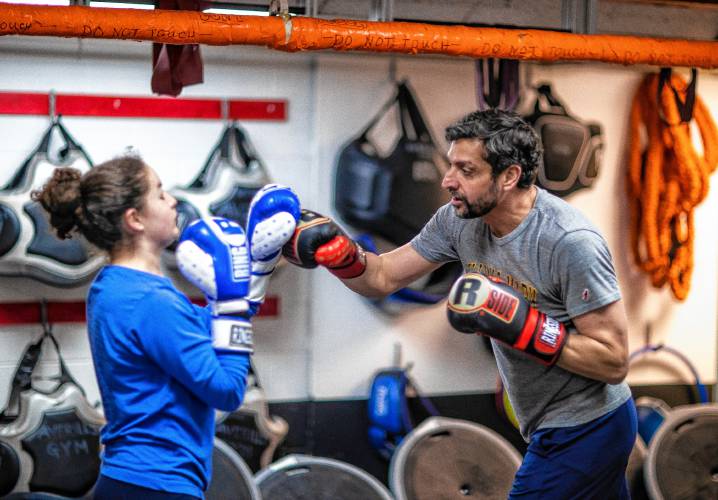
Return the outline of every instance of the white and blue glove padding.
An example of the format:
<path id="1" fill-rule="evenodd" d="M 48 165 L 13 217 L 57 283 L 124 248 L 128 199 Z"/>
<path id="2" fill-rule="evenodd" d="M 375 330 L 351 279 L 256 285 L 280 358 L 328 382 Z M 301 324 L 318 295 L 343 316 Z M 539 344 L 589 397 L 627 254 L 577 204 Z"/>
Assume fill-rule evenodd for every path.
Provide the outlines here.
<path id="1" fill-rule="evenodd" d="M 250 261 L 247 237 L 239 224 L 231 220 L 217 217 L 196 220 L 186 228 L 180 237 L 176 252 L 177 263 L 181 272 L 189 282 L 196 286 L 205 294 L 212 311 L 212 331 L 213 345 L 214 349 L 252 353 L 253 349 L 250 305 L 247 299 L 250 285 Z"/>
<path id="2" fill-rule="evenodd" d="M 251 260 L 251 276 L 249 292 L 247 298 L 250 309 L 250 314 L 255 314 L 264 299 L 270 278 L 281 256 L 281 248 L 292 236 L 300 216 L 301 209 L 298 197 L 289 187 L 276 184 L 268 184 L 259 190 L 253 198 L 249 208 L 246 226 Z"/>

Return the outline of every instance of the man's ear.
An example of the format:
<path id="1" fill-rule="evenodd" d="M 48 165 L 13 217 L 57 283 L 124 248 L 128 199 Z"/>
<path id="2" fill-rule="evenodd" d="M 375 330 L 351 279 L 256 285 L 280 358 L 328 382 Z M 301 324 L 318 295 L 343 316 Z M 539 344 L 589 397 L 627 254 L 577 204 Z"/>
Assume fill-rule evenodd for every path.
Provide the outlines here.
<path id="1" fill-rule="evenodd" d="M 502 172 L 503 178 L 501 181 L 502 186 L 507 189 L 511 189 L 517 185 L 521 177 L 522 171 L 521 167 L 517 164 L 513 164 L 508 167 Z"/>
<path id="2" fill-rule="evenodd" d="M 125 227 L 130 234 L 136 234 L 142 232 L 144 229 L 144 225 L 141 219 L 139 212 L 136 208 L 129 208 L 124 212 L 122 220 Z"/>

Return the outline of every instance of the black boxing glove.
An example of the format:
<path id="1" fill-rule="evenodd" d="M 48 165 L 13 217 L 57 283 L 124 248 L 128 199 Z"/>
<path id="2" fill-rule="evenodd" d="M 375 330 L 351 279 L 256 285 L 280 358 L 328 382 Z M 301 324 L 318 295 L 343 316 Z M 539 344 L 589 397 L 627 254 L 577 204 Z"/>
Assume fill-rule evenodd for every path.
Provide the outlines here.
<path id="1" fill-rule="evenodd" d="M 325 266 L 328 270 L 341 279 L 348 279 L 360 276 L 366 268 L 366 256 L 363 249 L 352 240 L 348 236 L 332 219 L 306 209 L 302 209 L 300 218 L 293 235 L 287 243 L 282 247 L 282 253 L 289 262 L 304 268 L 314 268 L 318 265 Z"/>
<path id="2" fill-rule="evenodd" d="M 459 278 L 453 285 L 448 298 L 447 311 L 449 321 L 456 330 L 465 333 L 480 333 L 491 337 L 532 356 L 542 363 L 548 365 L 556 364 L 567 338 L 567 333 L 564 325 L 534 308 L 520 293 L 508 285 L 477 273 L 467 273 Z"/>

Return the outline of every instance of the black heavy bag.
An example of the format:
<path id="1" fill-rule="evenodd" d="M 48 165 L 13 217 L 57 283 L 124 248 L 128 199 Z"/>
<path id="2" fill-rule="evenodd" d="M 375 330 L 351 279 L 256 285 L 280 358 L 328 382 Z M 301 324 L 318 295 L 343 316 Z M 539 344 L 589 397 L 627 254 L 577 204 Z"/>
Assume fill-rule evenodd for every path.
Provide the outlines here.
<path id="1" fill-rule="evenodd" d="M 100 462 L 99 430 L 105 422 L 103 416 L 89 404 L 82 389 L 72 377 L 61 357 L 58 344 L 47 325 L 41 340 L 27 347 L 13 379 L 9 404 L 2 416 L 12 419 L 0 426 L 0 456 L 3 465 L 0 469 L 0 496 L 12 492 L 44 492 L 76 497 L 86 494 L 93 486 L 99 474 Z M 31 387 L 32 374 L 38 359 L 42 343 L 49 339 L 56 349 L 60 368 L 59 385 L 50 393 L 41 392 Z M 14 417 L 9 415 L 16 400 L 19 412 Z"/>
<path id="2" fill-rule="evenodd" d="M 395 245 L 403 245 L 418 233 L 439 207 L 448 202 L 448 193 L 441 188 L 441 180 L 446 168 L 446 160 L 437 147 L 423 118 L 417 103 L 407 83 L 402 81 L 398 85 L 396 94 L 370 122 L 360 134 L 342 149 L 337 162 L 335 180 L 335 207 L 341 218 L 356 228 L 379 235 Z M 369 140 L 367 135 L 394 104 L 398 105 L 401 135 L 393 151 L 385 157 L 379 155 L 376 148 Z"/>
<path id="3" fill-rule="evenodd" d="M 597 177 L 602 159 L 603 143 L 601 126 L 597 123 L 585 123 L 569 114 L 565 106 L 553 95 L 549 84 L 542 84 L 537 89 L 537 96 L 533 113 L 525 118 L 535 129 L 541 141 L 544 151 L 543 160 L 538 169 L 536 183 L 557 196 L 566 196 L 580 189 L 590 187 Z M 542 110 L 541 103 L 544 99 L 548 105 L 550 110 Z"/>
<path id="4" fill-rule="evenodd" d="M 65 240 L 59 240 L 49 225 L 48 217 L 39 202 L 30 201 L 30 192 L 40 189 L 58 167 L 73 167 L 85 173 L 93 165 L 84 150 L 69 134 L 58 118 L 51 123 L 39 144 L 0 192 L 0 276 L 20 276 L 33 278 L 53 286 L 75 286 L 91 279 L 104 261 L 100 255 L 91 256 L 86 242 L 80 236 Z M 64 143 L 56 158 L 51 158 L 50 149 L 54 134 L 58 134 Z"/>
<path id="5" fill-rule="evenodd" d="M 187 186 L 171 189 L 170 193 L 177 199 L 178 224 L 180 232 L 193 221 L 200 218 L 214 216 L 229 218 L 244 226 L 250 203 L 255 193 L 270 181 L 266 167 L 254 149 L 245 130 L 235 123 L 231 123 L 223 131 L 219 141 L 211 151 L 205 164 L 199 173 Z M 174 257 L 175 241 L 163 255 L 163 259 L 168 266 L 176 268 Z"/>

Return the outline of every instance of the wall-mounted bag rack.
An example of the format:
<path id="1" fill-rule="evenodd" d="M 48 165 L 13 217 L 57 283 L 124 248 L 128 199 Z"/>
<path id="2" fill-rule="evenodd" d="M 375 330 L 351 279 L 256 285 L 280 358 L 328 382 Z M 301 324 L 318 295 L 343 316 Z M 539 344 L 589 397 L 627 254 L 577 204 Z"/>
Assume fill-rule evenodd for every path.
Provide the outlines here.
<path id="1" fill-rule="evenodd" d="M 194 98 L 179 98 L 124 96 L 113 96 L 51 93 L 41 93 L 0 91 L 0 115 L 50 115 L 131 118 L 205 119 L 286 121 L 287 117 L 287 100 L 241 99 Z"/>
<path id="2" fill-rule="evenodd" d="M 286 121 L 287 116 L 287 100 L 187 98 L 178 98 L 88 95 L 74 94 L 20 92 L 0 91 L 0 115 L 91 116 L 100 117 L 184 119 Z M 0 325 L 25 324 L 36 324 L 41 322 L 41 302 L 8 302 L 0 304 Z M 48 320 L 53 323 L 82 323 L 86 322 L 84 301 L 47 302 Z M 267 296 L 257 316 L 276 317 L 279 313 L 279 298 Z M 201 299 L 192 300 L 199 304 L 203 303 Z"/>

